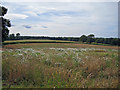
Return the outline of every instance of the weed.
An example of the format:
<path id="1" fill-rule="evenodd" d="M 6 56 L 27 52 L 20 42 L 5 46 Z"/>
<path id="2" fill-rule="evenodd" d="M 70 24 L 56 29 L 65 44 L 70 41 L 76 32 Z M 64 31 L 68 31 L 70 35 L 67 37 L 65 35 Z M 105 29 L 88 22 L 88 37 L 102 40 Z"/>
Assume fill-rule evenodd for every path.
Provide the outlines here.
<path id="1" fill-rule="evenodd" d="M 99 46 L 92 46 L 84 45 L 78 46 L 81 44 L 50 44 L 42 43 L 40 44 L 29 44 L 11 45 L 5 46 L 9 48 L 3 50 L 2 59 L 2 75 L 3 87 L 14 87 L 19 88 L 17 87 L 23 88 L 27 87 L 28 88 L 32 87 L 43 88 L 65 88 L 69 87 L 74 88 L 78 87 L 79 88 L 88 88 L 113 87 L 117 87 L 118 81 L 117 83 L 118 77 L 118 58 L 118 54 L 117 50 L 113 49 L 110 49 L 113 47 L 109 47 L 105 48 L 105 46 L 100 48 L 97 47 Z M 9 49 L 10 47 L 15 48 L 13 49 Z M 22 47 L 20 48 L 18 50 L 18 47 Z"/>

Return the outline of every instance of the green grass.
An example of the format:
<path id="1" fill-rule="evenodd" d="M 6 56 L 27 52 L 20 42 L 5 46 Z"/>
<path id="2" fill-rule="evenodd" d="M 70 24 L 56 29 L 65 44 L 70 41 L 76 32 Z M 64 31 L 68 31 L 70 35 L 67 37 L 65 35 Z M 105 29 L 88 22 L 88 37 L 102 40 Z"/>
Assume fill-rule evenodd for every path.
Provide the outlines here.
<path id="1" fill-rule="evenodd" d="M 116 45 L 106 44 L 93 42 L 94 43 L 90 43 L 94 45 L 98 45 L 109 46 L 118 46 Z"/>
<path id="2" fill-rule="evenodd" d="M 15 40 L 5 41 L 3 42 L 3 46 L 7 45 L 16 44 L 21 44 L 34 43 L 54 43 L 52 44 L 57 43 L 68 43 L 79 44 L 83 44 L 94 45 L 107 46 L 118 46 L 116 45 L 105 44 L 99 43 L 92 42 L 94 43 L 89 44 L 85 42 L 85 43 L 77 41 L 72 41 L 58 40 L 36 40 L 30 39 L 32 40 L 27 39 L 25 40 Z"/>
<path id="3" fill-rule="evenodd" d="M 13 44 L 26 43 L 73 43 L 75 41 L 71 41 L 57 40 L 9 40 L 11 41 L 7 41 L 3 42 L 3 45 L 9 44 Z"/>
<path id="4" fill-rule="evenodd" d="M 70 41 L 58 40 L 11 40 L 9 41 L 5 41 L 5 43 L 14 42 L 33 42 L 31 41 L 38 42 L 73 42 L 75 41 Z"/>
<path id="5" fill-rule="evenodd" d="M 78 47 L 77 48 L 72 44 L 67 45 L 61 44 L 57 44 L 53 43 L 55 44 L 41 44 L 43 45 L 38 44 L 34 44 L 33 46 L 29 43 L 26 47 L 24 43 L 21 48 L 18 49 L 14 48 L 15 49 L 10 49 L 4 48 L 3 52 L 2 53 L 2 71 L 3 87 L 9 87 L 10 84 L 12 88 L 40 88 L 69 88 L 67 87 L 73 88 L 77 87 L 78 88 L 113 88 L 117 87 L 118 83 L 118 51 L 114 49 L 109 49 L 93 48 Z M 16 45 L 13 46 L 16 47 Z"/>

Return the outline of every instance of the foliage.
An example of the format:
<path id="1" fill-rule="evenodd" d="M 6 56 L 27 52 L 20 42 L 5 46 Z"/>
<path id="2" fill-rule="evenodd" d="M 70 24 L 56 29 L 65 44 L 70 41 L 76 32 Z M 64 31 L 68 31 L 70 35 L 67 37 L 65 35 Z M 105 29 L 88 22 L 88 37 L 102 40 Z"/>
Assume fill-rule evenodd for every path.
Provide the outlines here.
<path id="1" fill-rule="evenodd" d="M 81 36 L 79 41 L 84 42 L 88 41 L 87 40 L 87 36 L 85 35 L 83 35 Z"/>
<path id="2" fill-rule="evenodd" d="M 104 44 L 102 45 L 106 44 L 107 46 L 107 44 L 112 45 L 119 45 L 120 43 L 120 42 L 119 38 L 95 38 L 95 35 L 91 34 L 87 36 L 85 35 L 80 36 L 82 37 L 54 37 L 40 36 L 20 36 L 20 33 L 17 33 L 16 36 L 12 34 L 11 33 L 7 39 L 8 40 L 61 40 L 70 41 L 74 41 L 83 43 L 87 43 L 92 44 L 90 43 L 102 44 L 100 45 Z"/>
<path id="3" fill-rule="evenodd" d="M 0 36 L 2 36 L 2 42 L 6 40 L 8 36 L 9 32 L 8 27 L 11 27 L 10 20 L 8 19 L 3 18 L 3 16 L 7 13 L 7 9 L 5 7 L 1 6 L 0 7 L 0 21 L 1 25 L 0 23 L 0 28 L 2 32 L 1 31 Z"/>

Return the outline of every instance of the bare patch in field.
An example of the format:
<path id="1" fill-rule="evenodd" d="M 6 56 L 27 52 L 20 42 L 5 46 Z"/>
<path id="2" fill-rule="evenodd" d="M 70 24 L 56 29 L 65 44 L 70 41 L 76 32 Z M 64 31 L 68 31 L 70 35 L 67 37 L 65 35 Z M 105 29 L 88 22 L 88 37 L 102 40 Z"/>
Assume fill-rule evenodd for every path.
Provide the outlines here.
<path id="1" fill-rule="evenodd" d="M 118 46 L 108 46 L 96 45 L 84 44 L 64 44 L 66 45 L 70 45 L 78 47 L 87 48 L 85 47 L 90 47 L 91 48 L 92 47 L 96 48 L 100 48 L 113 49 L 118 49 Z"/>

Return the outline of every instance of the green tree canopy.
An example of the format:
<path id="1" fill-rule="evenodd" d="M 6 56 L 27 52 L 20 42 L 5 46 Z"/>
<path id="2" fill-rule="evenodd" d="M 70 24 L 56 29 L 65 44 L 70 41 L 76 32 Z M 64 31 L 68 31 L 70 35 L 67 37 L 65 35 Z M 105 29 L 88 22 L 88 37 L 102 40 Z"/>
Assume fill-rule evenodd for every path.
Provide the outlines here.
<path id="1" fill-rule="evenodd" d="M 6 40 L 8 36 L 9 32 L 8 27 L 11 27 L 11 24 L 9 19 L 5 19 L 4 16 L 7 12 L 7 8 L 6 8 L 2 6 L 0 6 L 0 35 L 2 38 L 2 42 Z"/>
<path id="2" fill-rule="evenodd" d="M 91 43 L 95 41 L 94 39 L 95 35 L 94 34 L 90 34 L 89 36 L 88 34 L 87 43 Z"/>
<path id="3" fill-rule="evenodd" d="M 96 36 L 94 34 L 90 34 L 89 36 L 88 34 L 88 38 L 94 38 Z"/>
<path id="4" fill-rule="evenodd" d="M 20 33 L 18 33 L 17 32 L 16 37 L 19 37 L 20 35 Z"/>
<path id="5" fill-rule="evenodd" d="M 87 41 L 87 36 L 86 35 L 82 35 L 80 38 L 80 41 L 85 42 Z"/>
<path id="6" fill-rule="evenodd" d="M 20 39 L 20 33 L 17 33 L 16 35 L 16 39 Z"/>

